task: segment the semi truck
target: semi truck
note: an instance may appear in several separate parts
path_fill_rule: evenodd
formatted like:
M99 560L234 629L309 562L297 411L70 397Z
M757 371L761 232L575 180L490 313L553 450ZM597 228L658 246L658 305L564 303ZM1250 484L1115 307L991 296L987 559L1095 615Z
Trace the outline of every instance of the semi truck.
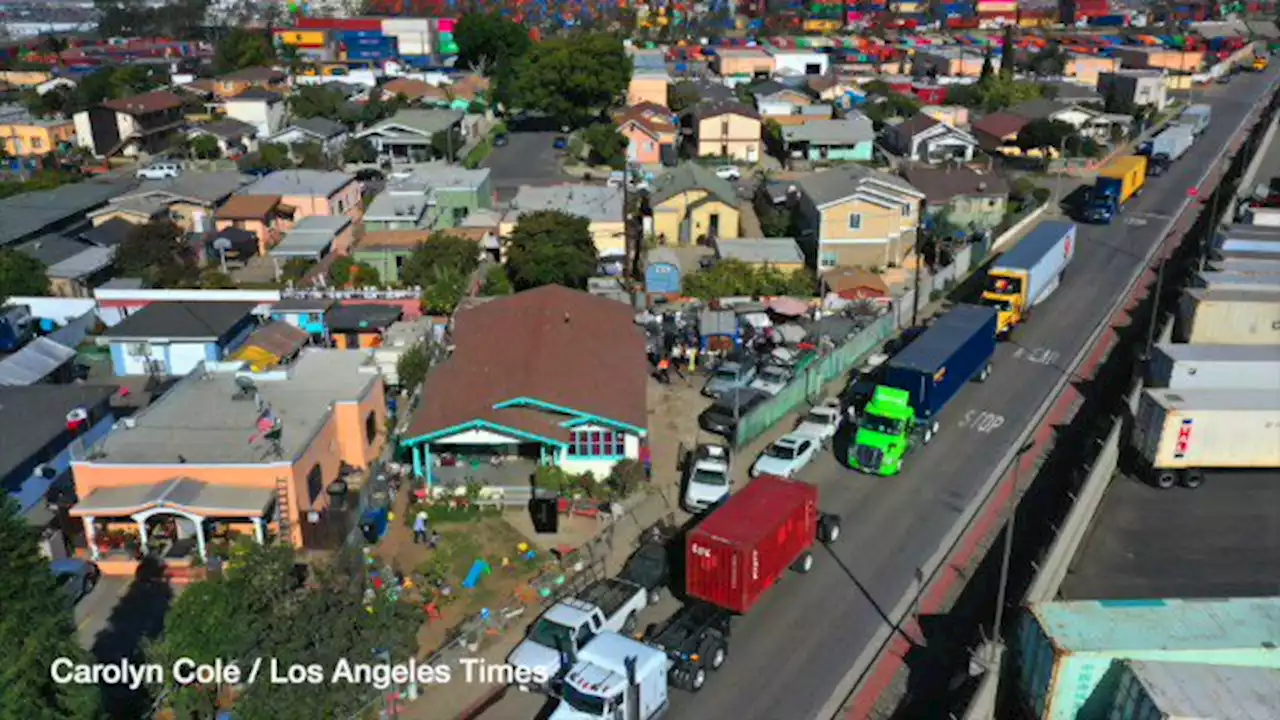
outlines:
M1176 390L1243 389L1260 389L1280 391L1280 352L1276 347L1257 345L1196 345L1177 343L1159 343L1147 364L1146 373L1146 386Z
M1043 221L1017 243L1013 248L996 259L988 269L986 286L981 296L982 304L994 308L998 314L998 336L1007 337L1015 327L1025 321L1032 308L1044 300L1057 288L1066 269L1073 257L1076 243L1077 225L1067 221Z
M704 688L709 672L720 669L727 659L732 622L749 611L787 572L808 573L814 566L813 547L818 543L832 544L842 535L839 517L819 511L817 486L771 475L762 475L728 498L685 535L685 587L687 602L665 622L649 626L638 641L605 632L589 642L565 675L562 699L551 717L564 719L651 720L666 710L669 687L695 692ZM628 674L618 669L632 667Z
M1203 484L1205 470L1280 468L1280 390L1196 390L1146 389L1142 394L1134 424L1133 447L1141 468L1155 486L1166 489L1178 484L1191 488Z
M1174 340L1195 344L1226 344L1276 346L1280 345L1280 293L1253 290L1187 289L1182 296L1174 332Z
M882 382L874 390L870 401L859 415L855 434L845 461L853 469L869 474L892 476L900 472L907 454L918 445L927 444L941 427L937 416L970 380L985 381L992 371L991 361L996 349L998 318L995 308L973 305L958 305L940 318L901 352L885 363Z
M1180 124L1188 124L1192 126L1196 135L1199 136L1207 129L1211 121L1212 113L1212 106L1208 104L1193 104L1185 109L1180 115L1176 122Z
M1126 203L1142 191L1147 175L1148 159L1141 155L1131 155L1118 158L1110 162L1099 171L1084 212L1085 219L1091 223L1108 224L1112 222Z
M1179 123L1170 126L1142 145L1138 153L1148 158L1148 175L1157 176L1164 174L1172 164L1182 157L1194 143L1196 138L1194 126Z

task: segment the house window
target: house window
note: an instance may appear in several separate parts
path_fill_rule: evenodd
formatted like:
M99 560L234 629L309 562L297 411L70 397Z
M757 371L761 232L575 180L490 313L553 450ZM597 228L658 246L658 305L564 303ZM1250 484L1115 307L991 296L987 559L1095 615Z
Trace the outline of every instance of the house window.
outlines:
M307 487L311 505L314 506L321 495L323 491L323 471L319 463L316 463L307 475Z
M902 217L911 217L912 206L909 204L904 204L902 207Z
M38 150L43 149L43 142L42 138L37 137L33 137L31 140L33 149Z
M724 119L721 124L721 132L722 136L727 137L729 134L729 128L730 124L728 119Z
M860 213L852 213L849 215L848 226L849 230L859 230L862 226L862 217Z
M604 457L625 457L625 434L620 432L605 430L592 430L590 431L575 431L568 449L568 454L573 457L599 458Z
M367 444L372 445L376 438L378 433L377 424L377 419L374 411L370 411L367 415L365 423L365 429Z
M345 202L341 199L336 200L337 214L341 214L345 212Z
M822 252L820 258L820 267L824 269L829 269L837 267L838 263L838 255L834 252Z

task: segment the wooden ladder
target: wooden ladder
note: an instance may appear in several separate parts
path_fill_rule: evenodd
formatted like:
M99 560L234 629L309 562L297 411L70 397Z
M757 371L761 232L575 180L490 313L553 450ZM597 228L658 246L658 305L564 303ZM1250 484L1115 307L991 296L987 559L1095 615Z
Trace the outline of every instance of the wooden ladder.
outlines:
M288 480L285 476L277 477L276 486L276 502L278 526L277 543L292 545L291 528L291 509L289 501Z

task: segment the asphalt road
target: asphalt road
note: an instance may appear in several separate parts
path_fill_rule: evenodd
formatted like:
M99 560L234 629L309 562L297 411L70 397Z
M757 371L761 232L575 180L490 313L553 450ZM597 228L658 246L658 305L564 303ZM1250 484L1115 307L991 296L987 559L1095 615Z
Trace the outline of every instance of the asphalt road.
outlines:
M496 147L481 165L491 170L491 180L500 201L509 201L521 185L549 185L573 179L562 171L559 153L554 147L554 140L560 134L553 132L535 132L513 132L508 135L508 145L501 147Z
M998 350L994 374L987 383L968 386L942 415L942 433L912 458L903 476L885 479L857 475L826 455L803 473L803 479L820 486L822 507L843 517L844 536L830 553L822 552L812 574L787 578L735 625L730 660L699 694L674 693L673 716L684 720L805 719L817 717L857 659L910 588L945 536L973 501L1073 359L1119 297L1191 187L1198 183L1213 159L1230 140L1277 70L1263 74L1243 76L1231 85L1211 87L1196 99L1214 105L1214 119L1205 134L1168 174L1152 180L1112 226L1081 226L1074 260L1057 292L1036 310L1033 320Z

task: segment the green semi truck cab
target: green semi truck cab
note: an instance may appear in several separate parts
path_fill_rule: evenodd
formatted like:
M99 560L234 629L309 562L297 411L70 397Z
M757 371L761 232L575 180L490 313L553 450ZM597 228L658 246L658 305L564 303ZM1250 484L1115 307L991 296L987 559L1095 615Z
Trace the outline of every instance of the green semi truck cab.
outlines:
M884 476L896 475L901 471L906 454L913 444L912 435L920 432L909 393L905 390L883 385L876 387L870 400L859 415L855 436L850 446L847 461L850 467L863 472ZM921 429L926 438L931 439L933 427L929 425Z

